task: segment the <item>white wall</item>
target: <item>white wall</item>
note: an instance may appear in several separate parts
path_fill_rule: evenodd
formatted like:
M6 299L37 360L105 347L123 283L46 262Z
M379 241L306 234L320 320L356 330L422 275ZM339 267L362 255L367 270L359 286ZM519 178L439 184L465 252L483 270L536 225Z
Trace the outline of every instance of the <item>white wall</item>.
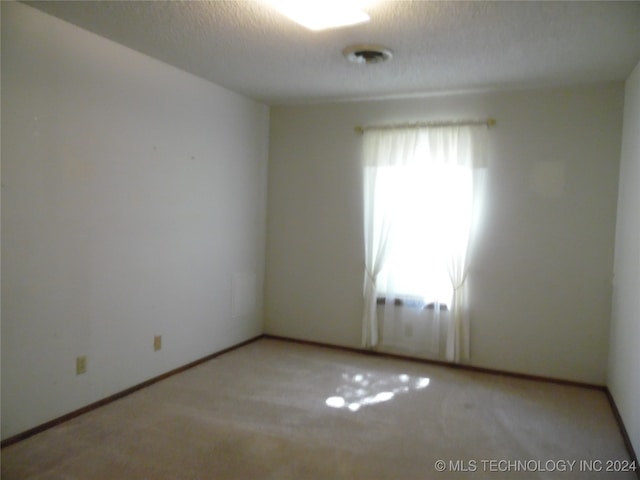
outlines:
M267 333L359 348L361 339L363 261L361 187L359 159L361 137L353 131L356 125L421 120L496 117L499 125L490 132L492 153L488 171L485 220L470 278L472 314L471 351L472 365L604 385L607 364L612 264L623 97L622 82L577 87L304 106L272 108L269 183L269 214L267 232L267 269L265 291L265 327Z
M624 119L615 246L612 319L608 380L608 386L616 403L636 452L640 452L640 338L640 62L627 80L625 90Z
M262 333L262 294L269 115L267 107L20 4L2 2L2 26L2 438L6 438L184 364ZM88 373L75 375L75 357L86 354ZM153 335L163 335L163 350L153 352Z

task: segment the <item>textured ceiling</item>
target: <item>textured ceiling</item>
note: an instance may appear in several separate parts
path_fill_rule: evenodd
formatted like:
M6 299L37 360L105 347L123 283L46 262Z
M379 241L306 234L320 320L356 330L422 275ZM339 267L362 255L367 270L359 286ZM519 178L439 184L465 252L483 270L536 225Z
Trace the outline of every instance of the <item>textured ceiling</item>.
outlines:
M37 8L124 45L250 97L272 104L327 101L498 88L516 88L626 79L640 58L640 2L504 2L376 1L367 8L372 20L366 24L320 32L311 32L295 24L261 1L116 1L24 2ZM341 55L342 49L349 44L362 42L382 44L394 50L394 58L388 63L367 66L350 64Z

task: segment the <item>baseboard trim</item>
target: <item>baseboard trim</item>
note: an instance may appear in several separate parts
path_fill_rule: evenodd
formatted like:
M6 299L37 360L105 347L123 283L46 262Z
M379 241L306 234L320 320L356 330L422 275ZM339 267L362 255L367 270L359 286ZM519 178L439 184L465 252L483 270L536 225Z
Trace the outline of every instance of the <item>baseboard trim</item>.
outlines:
M264 335L259 335L252 338L219 351L213 353L199 359L133 386L64 415L3 440L0 443L0 448L4 448L26 439L60 424L127 396L135 392L174 375L181 373L194 367L224 354L242 347L261 339Z
M635 451L632 443L625 426L622 418L619 411L614 399L608 387L605 387L605 392L617 423L624 442L631 459L635 464L638 468L636 471L636 475L640 480L640 466L638 463L638 458Z
M262 336L271 339L284 341L301 344L347 351L362 354L371 355L421 363L425 364L486 374L550 383L602 391L605 391L606 387L599 385L576 381L534 375L500 370L474 366L465 364L456 364L444 361L428 359L372 350L367 350L359 348L335 345L268 334Z

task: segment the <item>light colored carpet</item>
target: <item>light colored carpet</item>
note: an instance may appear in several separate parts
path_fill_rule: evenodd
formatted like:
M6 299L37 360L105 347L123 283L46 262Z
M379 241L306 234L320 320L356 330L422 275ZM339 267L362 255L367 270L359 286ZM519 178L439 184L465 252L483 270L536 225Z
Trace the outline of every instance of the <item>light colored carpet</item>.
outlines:
M594 470L604 469L608 460L629 460L605 394L599 391L485 374L268 339L262 339L2 450L2 479L190 479L435 479L468 478L541 479L637 478L631 473L586 472L584 461ZM436 471L436 460L445 460L444 472ZM455 468L473 470L467 473L455 472Z

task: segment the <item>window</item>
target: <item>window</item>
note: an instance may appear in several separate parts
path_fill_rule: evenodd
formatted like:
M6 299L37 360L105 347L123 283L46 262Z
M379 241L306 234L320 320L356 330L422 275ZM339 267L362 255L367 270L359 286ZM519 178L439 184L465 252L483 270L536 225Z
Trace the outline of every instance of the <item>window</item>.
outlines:
M447 305L451 311L447 332L446 359L457 362L468 357L468 322L465 290L468 264L468 250L473 214L474 184L478 168L485 166L486 125L448 125L369 128L365 130L363 143L365 264L364 281L363 346L374 349L379 342L377 303L379 297L386 297L386 306L394 306L399 299L403 304L417 302L428 305Z
M413 300L415 306L437 303L450 306L453 294L453 289L447 263L453 243L466 243L470 230L472 199L471 170L461 166L441 164L370 167L378 169L375 191L377 209L373 214L380 216L382 212L388 212L391 222L388 240L389 244L386 261L377 278L377 296L389 299Z

